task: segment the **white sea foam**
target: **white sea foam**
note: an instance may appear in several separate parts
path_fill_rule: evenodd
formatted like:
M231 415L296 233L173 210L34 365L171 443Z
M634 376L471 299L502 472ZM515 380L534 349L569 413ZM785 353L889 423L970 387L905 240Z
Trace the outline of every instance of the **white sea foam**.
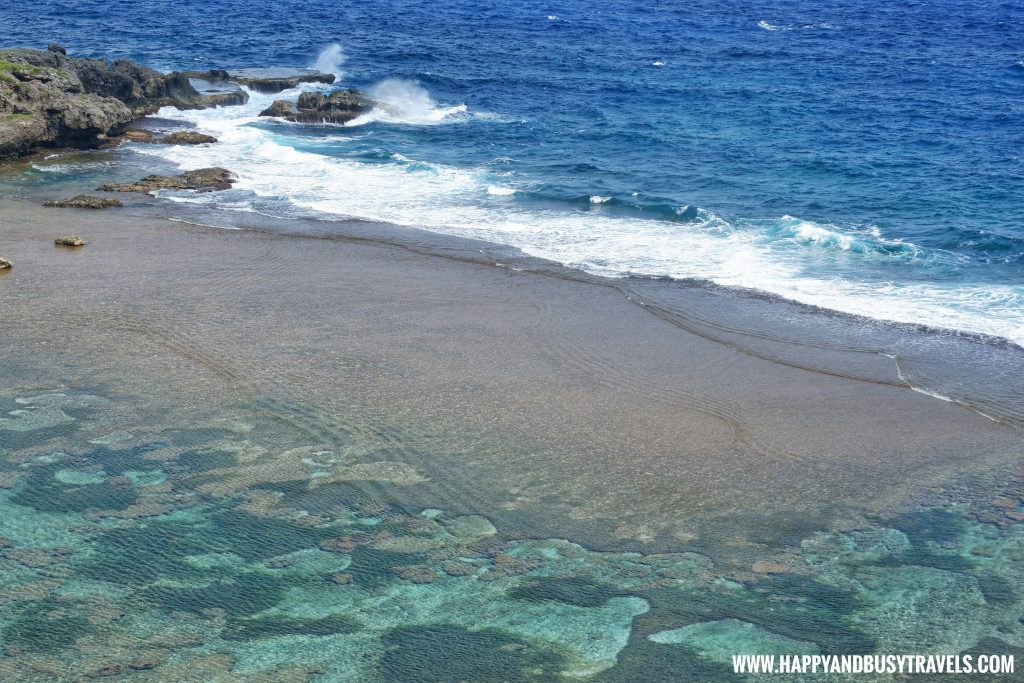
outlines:
M656 67L660 67L665 66L665 62L661 60L656 60L651 63L651 65Z
M590 203L595 204L601 204L607 202L612 198L609 196L605 196L593 195L589 197Z
M833 30L839 28L832 24L824 22L820 23L805 24L800 26L784 25L774 25L765 20L759 20L757 26L763 30L770 31L791 31L795 29L812 30L820 29L823 30Z
M160 156L185 168L224 166L239 174L236 190L202 195L204 201L239 202L250 196L285 200L299 210L379 221L511 245L527 253L612 278L629 274L707 279L721 284L770 292L796 301L875 318L948 327L998 335L1024 344L1024 286L921 281L889 282L853 275L843 259L908 259L914 257L912 246L896 250L875 228L855 232L787 216L774 220L727 221L707 211L697 211L689 222L629 218L609 212L529 208L513 202L480 202L481 194L501 194L511 188L496 184L492 172L396 159L391 163L366 163L300 151L278 129L256 125L258 112L276 97L297 97L297 91L270 96L252 93L248 105L196 111L161 110L160 116L188 121L221 140L216 146L139 146L138 152ZM810 267L808 248L814 249L815 266Z
M507 196L515 194L517 190L513 188L511 188L493 185L487 185L487 193L491 195L500 196Z

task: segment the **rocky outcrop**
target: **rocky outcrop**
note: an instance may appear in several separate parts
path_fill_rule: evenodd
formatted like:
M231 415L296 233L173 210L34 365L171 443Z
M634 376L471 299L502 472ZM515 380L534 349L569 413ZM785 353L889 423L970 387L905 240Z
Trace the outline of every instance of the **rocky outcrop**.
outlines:
M245 86L259 93L272 94L296 87L303 83L312 83L331 84L336 80L334 75L310 69L260 68L253 69L217 70L183 72L190 78L199 79L209 82L222 82L227 81Z
M215 88L202 92L195 87L186 75L178 73L164 74L128 60L119 60L109 63L102 60L68 57L62 47L52 44L48 50L20 49L0 50L0 158L19 156L40 147L64 147L89 148L104 145L122 133L133 118L152 113L165 105L188 109L244 103L249 96L239 87Z
M110 63L99 59L68 57L65 48L51 44L47 50L23 49L0 50L0 158L17 156L41 147L93 148L118 141L133 118L152 113L165 106L188 109L245 104L249 96L244 87L264 93L275 93L306 83L334 83L334 75L308 69L270 69L218 70L164 74L124 58ZM344 123L371 106L356 90L325 96L310 92L317 100L304 99L309 108L267 110L295 121ZM156 141L174 144L201 144L215 140L191 133ZM143 133L132 133L126 139L149 141Z
M0 257L0 271L11 269L13 265L11 261L5 258Z
M119 100L87 92L74 70L65 68L66 57L56 52L18 50L0 52L0 158L26 153L37 147L94 147L105 143L110 135L120 133L133 118L131 109Z
M79 236L63 236L55 238L55 244L59 246L78 247L84 246L85 242Z
M138 192L146 193L161 189L184 190L190 190L205 192L230 189L234 179L234 175L226 169L217 167L187 171L177 176L149 175L134 183L107 183L96 189L103 191Z
M124 205L117 199L92 196L85 194L59 200L46 201L43 206L62 208L78 208L99 209L111 207L120 207Z
M344 124L373 109L377 104L356 89L331 92L328 96L318 92L303 92L293 107L291 103L284 100L278 100L262 112L259 116L273 116L300 123L329 123Z

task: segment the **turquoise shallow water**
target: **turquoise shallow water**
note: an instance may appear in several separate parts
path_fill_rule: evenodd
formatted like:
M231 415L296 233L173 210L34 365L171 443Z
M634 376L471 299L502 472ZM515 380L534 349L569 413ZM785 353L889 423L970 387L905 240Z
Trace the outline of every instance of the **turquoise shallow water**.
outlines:
M565 540L512 538L484 516L396 505L384 491L422 487L423 477L368 436L328 446L234 408L201 424L153 423L125 397L66 390L5 391L0 398L0 639L6 656L0 660L4 680L76 679L91 672L152 680L468 681L624 681L737 680L728 664L732 654L980 652L1022 654L1024 472L995 483L952 485L902 512L847 531L820 532L781 545L751 569L717 564L702 553L595 552Z

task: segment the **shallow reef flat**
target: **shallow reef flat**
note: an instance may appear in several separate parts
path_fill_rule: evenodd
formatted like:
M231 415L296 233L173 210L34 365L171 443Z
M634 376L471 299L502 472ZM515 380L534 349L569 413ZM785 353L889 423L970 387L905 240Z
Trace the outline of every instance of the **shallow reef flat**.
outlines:
M1024 534L1018 520L1024 479L1012 478L993 504L970 500L971 486L945 492L871 525L810 535L795 546L777 548L786 562L763 563L743 573L699 553L598 552L566 540L512 538L484 516L380 503L382 490L423 486L404 463L380 459L388 444L355 437L342 449L307 443L294 430L262 427L243 409L193 424L138 422L140 414L126 398L64 390L5 392L0 401L0 486L0 634L4 649L0 670L4 680L29 681L116 675L129 680L203 680L442 681L499 680L735 680L728 665L732 654L966 651L1020 653L1020 620L1024 607ZM315 512L302 508L302 501L316 501Z

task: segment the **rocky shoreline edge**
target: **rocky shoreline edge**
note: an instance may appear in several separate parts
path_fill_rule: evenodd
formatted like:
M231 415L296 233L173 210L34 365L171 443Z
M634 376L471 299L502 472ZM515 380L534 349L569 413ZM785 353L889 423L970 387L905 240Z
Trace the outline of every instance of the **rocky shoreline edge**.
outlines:
M90 149L115 145L126 139L167 144L201 144L215 142L215 138L192 132L178 132L159 138L145 131L130 129L132 122L167 106L190 109L246 104L249 90L271 94L294 88L303 83L333 84L336 76L311 69L268 68L172 72L165 74L125 58L109 62L99 59L69 57L64 47L52 43L46 50L23 48L0 49L0 160L23 156L48 148ZM259 115L277 117L300 123L345 123L372 109L376 103L355 89L329 93L303 92L296 103L279 99Z

